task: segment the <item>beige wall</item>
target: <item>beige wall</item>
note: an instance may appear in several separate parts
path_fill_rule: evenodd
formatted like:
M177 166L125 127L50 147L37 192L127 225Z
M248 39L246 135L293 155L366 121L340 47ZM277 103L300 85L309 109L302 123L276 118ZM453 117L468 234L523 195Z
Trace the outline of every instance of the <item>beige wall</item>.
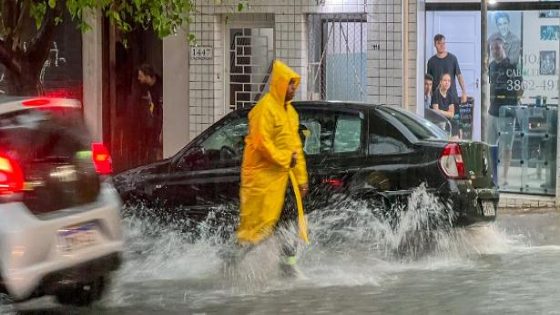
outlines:
M188 50L189 48L185 30L180 32L174 36L169 36L163 40L163 95L164 99L163 124L163 157L170 157L181 149L189 141L189 120L185 118L189 117L189 91L186 87L189 81L189 55Z
M102 33L101 13L93 13L86 16L86 21L93 28L82 35L82 41L83 61L82 59L84 77L83 80L83 99L84 117L87 125L92 135L94 141L103 141L102 98Z

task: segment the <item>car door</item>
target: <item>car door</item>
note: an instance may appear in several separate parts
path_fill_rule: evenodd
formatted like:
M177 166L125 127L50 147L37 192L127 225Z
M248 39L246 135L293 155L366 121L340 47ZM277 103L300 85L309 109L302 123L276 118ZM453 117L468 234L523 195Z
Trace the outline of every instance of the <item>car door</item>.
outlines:
M410 176L414 176L414 171L410 164L414 164L415 149L409 138L403 134L402 126L396 119L387 113L371 108L369 118L368 152L367 163L368 167L365 169L367 186L382 193L387 196L408 194L410 186Z
M190 212L190 216L206 215L209 210L231 204L237 205L238 201L240 174L240 167L245 137L248 131L246 112L231 114L212 128L203 133L176 161L168 181L174 205L179 208Z
M366 115L362 111L349 109L321 108L298 108L300 119L300 133L303 133L303 145L307 160L311 194L306 200L307 208L321 208L333 202L333 198L342 196L336 192L343 192L350 187L355 175L359 172L360 166L365 159L365 137L367 128Z

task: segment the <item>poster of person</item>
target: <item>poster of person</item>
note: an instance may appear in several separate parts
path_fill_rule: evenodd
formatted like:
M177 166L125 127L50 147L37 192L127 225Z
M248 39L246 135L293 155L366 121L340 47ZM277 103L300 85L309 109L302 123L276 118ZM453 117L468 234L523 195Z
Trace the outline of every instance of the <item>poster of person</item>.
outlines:
M560 26L558 25L542 25L540 28L540 39L546 41L555 41L559 40L560 36Z
M499 37L503 39L504 43L504 49L509 60L513 65L517 65L520 60L522 52L522 47L520 37L521 37L522 21L522 12L508 11L497 11L488 13L488 32L490 35L488 39L489 44Z
M542 75L555 75L556 73L556 51L541 51L540 54L540 67L539 74Z

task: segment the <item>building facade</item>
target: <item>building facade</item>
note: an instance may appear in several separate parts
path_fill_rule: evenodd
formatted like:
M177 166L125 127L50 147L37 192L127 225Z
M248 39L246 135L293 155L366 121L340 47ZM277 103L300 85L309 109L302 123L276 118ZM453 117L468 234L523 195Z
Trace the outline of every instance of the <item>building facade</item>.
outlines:
M512 89L523 90L514 110L516 118L514 126L509 132L514 133L507 185L500 185L502 191L540 197L516 200L503 198L505 206L551 206L559 196L557 164L558 128L557 120L560 34L559 1L489 1L486 17L480 1L408 0L254 0L248 2L249 6L240 12L236 10L237 0L221 1L196 0L196 13L188 31L196 36L196 42L189 46L184 33L163 39L164 114L164 156L170 156L210 125L235 108L250 106L265 92L271 63L274 58L281 59L303 76L296 100L322 99L356 101L400 106L424 116L423 86L427 60L434 54L433 36L438 33L445 34L449 51L458 57L472 106L460 110L466 120L464 138L486 141L490 85L488 81L488 66L484 62L485 48L489 63L493 58L488 45L493 35L502 32L509 42L518 38L517 71L523 78L518 82L512 82ZM94 83L101 74L94 68L99 56L88 57L87 46L94 47L99 40L87 34L84 38L84 74L91 70L96 75L86 77ZM94 98L85 98L86 110L97 130L103 129L101 116L97 111L101 104L87 105ZM500 173L506 162L498 151ZM85 96L89 87L84 80Z
M350 100L403 106L416 111L416 21L417 9L415 1L374 0L326 1L319 0L250 0L249 7L241 12L235 12L233 2L218 6L209 1L197 1L197 7L200 13L195 16L190 30L198 40L190 50L189 81L189 137L192 138L232 109L247 106L254 103L266 88L267 75L273 58L281 59L303 76L296 98L301 100L322 99Z

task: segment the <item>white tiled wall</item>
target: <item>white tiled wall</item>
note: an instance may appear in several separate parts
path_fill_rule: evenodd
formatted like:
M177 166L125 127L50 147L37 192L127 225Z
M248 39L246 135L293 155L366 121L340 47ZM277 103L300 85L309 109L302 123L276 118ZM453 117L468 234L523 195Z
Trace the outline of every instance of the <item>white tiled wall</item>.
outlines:
M193 138L226 113L224 46L225 35L230 23L241 21L249 26L251 22L265 17L274 21L275 33L275 55L302 75L302 81L296 99L305 99L307 82L307 60L306 15L310 13L366 13L368 25L368 102L403 106L403 56L409 56L409 97L407 101L410 109L414 110L416 87L416 53L416 37L415 32L416 0L409 0L408 11L410 29L409 38L409 53L402 54L402 13L401 0L249 0L250 7L239 14L236 10L237 0L223 0L219 6L215 0L196 0L196 7L199 13L194 16L190 30L197 38L197 44L203 46L212 46L214 57L210 60L190 60L189 104L190 108L189 123L189 139ZM378 50L372 50L373 45L378 45Z

